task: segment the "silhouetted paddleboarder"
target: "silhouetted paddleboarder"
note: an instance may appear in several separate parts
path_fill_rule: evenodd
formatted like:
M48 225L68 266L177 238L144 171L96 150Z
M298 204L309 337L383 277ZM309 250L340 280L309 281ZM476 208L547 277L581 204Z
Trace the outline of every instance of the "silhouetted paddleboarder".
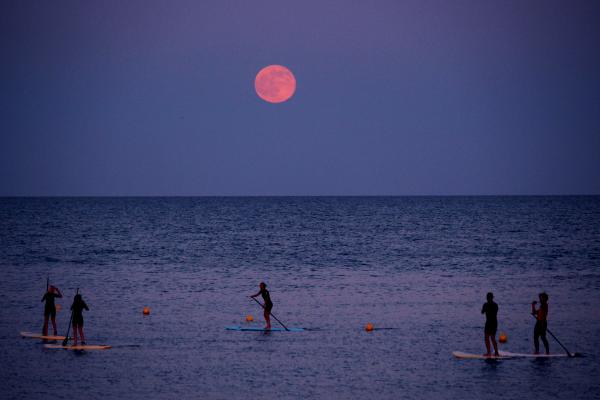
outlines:
M266 323L265 329L271 329L270 314L273 307L273 304L270 298L269 292L266 288L266 284L262 281L259 285L260 291L254 295L249 297L254 298L261 294L264 302L264 316Z
M497 328L498 325L497 320L498 306L493 300L493 293L489 292L486 297L487 297L487 301L482 308L481 313L486 315L486 321L484 331L487 353L483 355L487 357L491 356L490 338L494 348L494 355L499 356L497 344L495 336L496 336Z
M83 328L84 323L83 318L83 309L89 311L88 306L82 298L81 294L75 294L73 304L71 305L72 315L73 342L73 346L77 346L78 336L78 330L80 335L82 345L86 345L85 338Z
M545 292L539 293L540 307L541 308L537 309L536 308L537 301L533 301L531 305L532 315L536 316L536 323L534 329L534 336L535 354L539 354L539 338L541 337L543 343L546 351L546 354L550 354L549 343L546 337L547 327L548 303L548 296Z
M44 314L43 333L44 336L47 336L48 332L48 320L50 316L53 328L54 336L58 335L56 323L56 313L55 298L62 298L63 296L59 289L54 286L49 286L48 290L44 295L41 302L45 302Z

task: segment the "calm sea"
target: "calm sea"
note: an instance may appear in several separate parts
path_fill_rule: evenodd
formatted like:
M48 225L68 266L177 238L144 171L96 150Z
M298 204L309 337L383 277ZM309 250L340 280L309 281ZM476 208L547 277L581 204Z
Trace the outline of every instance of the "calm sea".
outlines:
M600 197L358 197L213 198L0 198L0 349L0 391L2 399L246 399L250 398L383 399L575 399L600 398ZM482 304L488 291L494 291L499 308L499 330L506 333L509 341L500 348L515 352L532 352L533 319L529 314L530 303L541 290L550 293L549 329L570 349L587 355L576 359L481 361L452 359L452 350L484 353ZM68 327L70 301L78 287L91 310L84 314L88 343L113 345L112 350L82 353L45 349L39 341L20 338L19 331L41 331L46 277L66 295L57 316L60 334ZM288 326L312 328L306 333L225 332L228 325L262 325L260 308L247 296L256 292L260 281L266 281L275 305L272 312ZM369 322L380 328L394 328L367 333L363 328ZM552 352L563 351L550 337ZM141 314L144 306L152 308L149 317ZM244 322L249 313L256 319L252 324Z

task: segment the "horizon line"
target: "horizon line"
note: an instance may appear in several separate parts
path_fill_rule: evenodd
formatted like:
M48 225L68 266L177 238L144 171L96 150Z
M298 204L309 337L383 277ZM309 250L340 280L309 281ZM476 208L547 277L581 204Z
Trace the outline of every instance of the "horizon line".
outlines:
M292 194L288 195L282 194L268 194L252 195L227 194L205 195L132 195L110 194L86 195L0 195L1 199L18 198L305 198L309 197L314 198L322 198L345 197L351 198L364 197L431 197L598 197L600 194L572 193L574 194L316 194Z

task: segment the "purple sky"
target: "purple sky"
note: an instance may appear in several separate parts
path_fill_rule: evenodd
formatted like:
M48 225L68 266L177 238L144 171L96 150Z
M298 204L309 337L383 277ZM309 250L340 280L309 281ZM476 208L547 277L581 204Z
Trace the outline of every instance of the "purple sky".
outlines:
M276 195L477 194L600 194L600 2L596 1L238 1L160 1L44 2L0 1L0 195ZM257 98L253 85L256 72L268 64L283 64L294 72L298 84L295 96L287 103L269 104Z

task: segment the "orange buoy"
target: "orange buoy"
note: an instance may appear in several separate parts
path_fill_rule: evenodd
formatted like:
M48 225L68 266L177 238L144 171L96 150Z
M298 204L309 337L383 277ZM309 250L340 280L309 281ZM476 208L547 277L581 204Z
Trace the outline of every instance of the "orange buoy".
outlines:
M247 315L245 319L247 323L248 322L252 322L254 319L252 315Z
M143 310L143 314L145 315L149 315L150 313L150 308L148 307L144 307Z
M507 335L505 333L501 333L499 337L499 342L502 343L506 343L507 341Z
M62 306L60 304L56 304L55 307L57 312L61 310Z
M368 332L370 332L374 330L374 325L371 323L367 323L366 327L365 325L365 330Z

